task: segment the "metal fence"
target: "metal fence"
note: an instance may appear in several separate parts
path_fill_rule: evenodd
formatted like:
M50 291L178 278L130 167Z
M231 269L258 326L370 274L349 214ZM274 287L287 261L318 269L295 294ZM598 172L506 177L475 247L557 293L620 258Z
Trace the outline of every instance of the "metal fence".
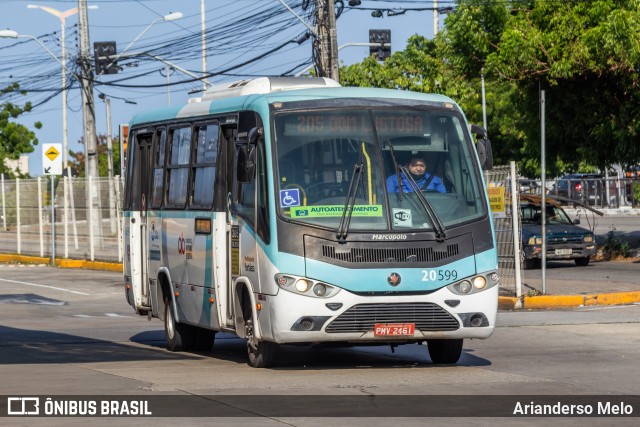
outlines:
M1 195L0 252L55 258L65 258L91 260L122 261L121 205L123 192L123 181L118 176L111 180L105 178L91 179L62 177L8 180L2 175L0 185Z
M577 177L575 178L547 180L547 195L559 196L558 200L562 205L571 206L576 204L568 199L596 208L618 208L627 206L640 207L640 177L631 178L613 177L608 178L602 177ZM526 187L526 192L541 193L539 183Z
M500 213L493 212L498 256L498 265L500 277L500 295L521 296L522 256L520 237L521 233L519 217L520 213L519 207L518 174L515 163L511 162L510 166L496 166L485 175L491 195L491 187L504 188L503 198L504 212ZM513 187L516 191L512 192Z

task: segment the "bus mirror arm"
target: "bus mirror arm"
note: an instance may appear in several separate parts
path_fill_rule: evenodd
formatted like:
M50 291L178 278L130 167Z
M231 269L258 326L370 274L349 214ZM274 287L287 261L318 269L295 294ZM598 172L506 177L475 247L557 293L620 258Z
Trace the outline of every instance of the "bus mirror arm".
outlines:
M237 181L243 183L249 183L253 181L255 169L255 146L247 144L238 147L237 162L237 170L236 168Z
M253 127L248 133L247 143L239 146L238 148L237 167L237 182L248 183L253 181L255 173L255 166L256 146L258 141L262 136L265 130L261 127Z

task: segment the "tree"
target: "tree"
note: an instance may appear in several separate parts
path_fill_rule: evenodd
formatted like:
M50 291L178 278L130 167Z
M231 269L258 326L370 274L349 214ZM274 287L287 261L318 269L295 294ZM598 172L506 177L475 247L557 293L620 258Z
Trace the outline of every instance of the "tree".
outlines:
M15 119L25 112L30 112L32 108L31 103L27 102L23 107L18 106L10 102L5 102L0 105L0 173L4 174L12 178L16 177L14 172L5 165L5 159L18 160L21 154L34 152L34 146L39 143L34 133L26 127L12 120ZM0 91L0 98L7 97L17 93L26 94L23 92L19 92L19 85L15 83ZM33 126L39 130L42 126L40 122L36 122ZM28 172L21 175L28 176Z
M108 177L108 166L107 143L107 136L103 134L97 135L98 161L98 173L100 177ZM76 153L72 151L70 153L70 167L81 177L85 177L85 156L83 152ZM112 140L113 158L113 172L115 176L120 174L120 147L119 138L113 136ZM84 145L84 141L82 137L78 142L79 144Z
M460 104L470 121L481 122L480 76L485 73L488 128L497 162L517 160L524 173L539 174L540 142L540 89L546 90L546 110L547 168L554 174L586 168L605 168L614 163L633 164L640 162L640 94L638 90L640 63L640 4L631 0L603 0L584 2L560 2L515 0L508 2L487 2L483 0L461 0L454 11L445 19L445 28L430 42L419 36L412 37L404 51L396 52L382 65L367 57L362 63L342 68L341 81L346 85L377 86L446 94Z

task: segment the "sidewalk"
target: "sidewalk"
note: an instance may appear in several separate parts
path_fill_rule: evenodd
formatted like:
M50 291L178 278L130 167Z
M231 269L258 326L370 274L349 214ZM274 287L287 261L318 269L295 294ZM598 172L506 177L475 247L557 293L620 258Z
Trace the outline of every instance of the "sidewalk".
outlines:
M526 309L550 309L600 305L618 305L640 303L640 258L635 258L622 261L592 261L592 264L605 263L613 263L626 269L626 277L619 277L611 275L594 274L589 282L572 277L572 272L575 267L569 263L566 268L557 268L557 264L564 266L562 262L556 262L556 268L546 268L545 295L541 295L542 285L542 273L540 269L534 270L525 270L522 279L522 289L523 295L520 299L510 296L499 296L499 308L503 310ZM635 279L629 280L629 271L633 272L635 269L638 273Z

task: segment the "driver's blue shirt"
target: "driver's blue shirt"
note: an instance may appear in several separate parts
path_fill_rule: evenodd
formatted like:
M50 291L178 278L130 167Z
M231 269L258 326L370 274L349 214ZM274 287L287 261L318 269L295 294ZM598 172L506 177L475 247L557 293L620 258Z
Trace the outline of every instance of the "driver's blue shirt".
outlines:
M426 172L422 179L416 180L417 185L422 191L431 190L443 193L447 191L441 179L437 176L433 176L428 185L426 185L429 180L430 174ZM391 193L394 192L399 193L397 173L387 178L386 183L387 191ZM413 192L413 189L403 172L401 175L402 179L402 191L405 193Z

